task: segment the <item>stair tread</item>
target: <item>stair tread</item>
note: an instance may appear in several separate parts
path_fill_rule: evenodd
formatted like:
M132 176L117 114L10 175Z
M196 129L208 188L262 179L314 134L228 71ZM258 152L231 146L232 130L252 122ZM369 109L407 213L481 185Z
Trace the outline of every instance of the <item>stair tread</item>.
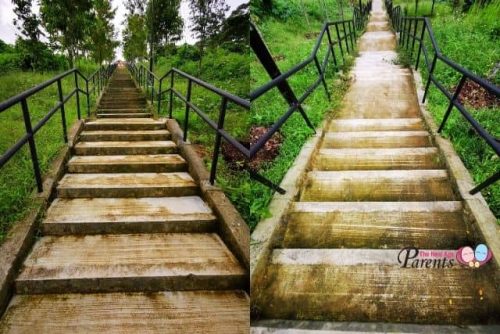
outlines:
M176 144L172 141L87 141L83 142L78 142L75 146L75 148L80 148L90 147L94 148L103 147L122 147L126 148L131 147L176 147Z
M134 281L138 289L150 290L154 287L147 285L147 278L179 278L181 284L185 281L188 290L196 287L196 283L189 288L188 276L193 278L222 280L226 276L243 280L246 274L244 269L218 236L213 233L149 233L147 234L117 234L74 236L45 236L35 244L32 251L25 261L22 269L16 281L18 292L29 293L43 292L48 287L43 287L42 281L49 286L55 283L62 287L69 283L70 288L68 292L98 291L115 279L115 285L110 285L111 290L120 288L120 281L129 282ZM93 282L89 287L78 287L78 281Z
M307 173L308 177L332 181L349 179L367 181L365 180L382 179L400 179L412 181L429 179L430 178L447 179L448 175L447 170L443 169L435 169L430 170L397 170L375 171L348 171L350 170L343 171L312 171Z
M167 135L171 133L167 130L83 130L80 135L84 134L89 135L110 135L117 134L121 135L128 134L150 134Z
M172 173L98 173L86 174L82 173L78 174L65 174L58 184L58 189L87 188L99 189L100 188L132 188L165 187L193 187L197 185L194 180L187 172L174 172Z
M491 280L492 268L485 267L475 270L455 263L452 267L442 268L402 268L398 262L399 249L384 250L362 249L274 249L266 275L268 283L265 287L265 293L260 295L259 306L264 317L275 318L356 321L408 322L421 323L487 323L495 319L499 311L498 296Z
M146 223L170 221L216 220L211 210L208 206L199 196L186 196L184 197L134 198L98 198L56 199L49 208L43 224L79 223L83 222L90 223L125 222L142 222Z
M167 122L164 120L157 120L150 118L123 118L121 119L99 119L86 122L85 124L99 124L103 123L110 124L108 123L114 124L112 123L121 124L131 124L144 123L151 124L149 123L158 124L164 124Z
M129 164L156 164L160 163L167 164L180 164L184 165L186 162L180 155L176 154L161 154L157 155L120 155L98 156L73 156L68 163L70 165L80 165L95 164L99 165L120 164L124 165Z
M336 129L335 130L344 132L351 131L377 131L412 130L423 129L423 124L421 118L404 118L396 119L398 118L380 119L364 119L336 119L332 121L329 127L330 130Z
M104 331L108 333L138 333L142 332L157 333L192 333L196 332L211 333L249 333L249 299L244 291L178 291L176 292L141 293L72 294L28 295L15 295L0 325L0 332L7 334L14 333L27 333L35 328L38 333L66 334L71 333L98 333Z
M419 137L429 136L429 133L426 131L352 131L348 132L329 132L325 133L325 137L330 137L334 138L335 137L344 138L348 137L351 138L370 137L374 137L378 138L383 137L406 137L421 136Z

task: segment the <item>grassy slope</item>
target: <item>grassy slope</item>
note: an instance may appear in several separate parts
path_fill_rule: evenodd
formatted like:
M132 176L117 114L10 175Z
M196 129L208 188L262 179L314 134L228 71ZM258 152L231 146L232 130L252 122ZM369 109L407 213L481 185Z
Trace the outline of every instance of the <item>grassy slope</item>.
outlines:
M483 77L488 76L493 67L500 61L500 2L493 3L487 8L472 8L466 15L454 10L449 4L436 4L434 16L431 21L437 42L441 49L442 53L462 66ZM450 138L457 152L472 175L477 185L498 170L499 160L494 151L477 136L455 108L450 118L443 133L446 137ZM500 108L487 108L476 110L468 106L476 119L496 138L500 137L500 123L498 119ZM434 87L430 92L428 103L429 108L437 123L440 123L448 105L447 99ZM458 83L460 76L453 70L442 64L438 63L436 74L440 81L451 91ZM500 218L500 183L498 182L482 191L494 214ZM430 15L430 2L420 2L418 15ZM407 6L410 14L414 14L414 8L409 1L397 1ZM500 85L500 72L492 80L496 85Z
M25 215L31 203L29 195L36 187L29 150L27 145L22 149L1 169L0 176L0 242L2 241L10 226ZM64 144L62 131L61 115L59 111L51 119L35 136L37 151L40 162L42 173L46 172L51 162L57 155ZM13 71L0 76L0 102L4 100L51 78L59 73L52 72L40 73ZM17 105L0 113L0 150L2 154L19 140L25 133L24 123L21 108ZM28 101L33 126L53 107L58 100L57 85L54 85L32 96ZM68 130L77 118L75 97L65 105ZM64 96L68 94L74 87L74 76L62 80ZM86 110L85 98L81 97L82 115ZM86 66L86 70L91 70L90 66Z
M309 24L301 11L299 0L287 1L288 6L283 6L276 11L287 19L278 19L274 17L255 17L254 19L266 42L272 54L279 59L277 63L281 71L284 72L305 59L311 52L317 36L325 19L324 12L320 1L304 1L307 9ZM297 112L285 124L280 131L284 139L279 155L275 161L261 171L262 175L279 184L301 149L306 140L313 134ZM252 229L268 212L267 208L272 197L273 193L270 189L252 180L245 176L242 187L232 189L230 195L243 213L247 221ZM339 104L346 85L342 80L336 80L340 76L329 73L327 82L330 90L333 94L331 102L326 99L324 88L320 85L303 106L314 125L318 126L328 112ZM287 109L287 104L275 88L252 103L252 124L264 125L268 126L277 120ZM296 95L300 96L317 77L317 72L314 65L308 67L288 80ZM251 88L254 89L269 81L269 77L254 55L251 64ZM328 16L331 21L339 18L339 12L335 1L326 1L329 11ZM350 18L350 14L345 7L345 16ZM324 46L321 53L324 54Z

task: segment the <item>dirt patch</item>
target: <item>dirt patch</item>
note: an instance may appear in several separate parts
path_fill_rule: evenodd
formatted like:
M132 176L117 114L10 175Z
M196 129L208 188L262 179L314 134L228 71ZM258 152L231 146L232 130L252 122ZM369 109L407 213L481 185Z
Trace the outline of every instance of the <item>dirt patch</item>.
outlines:
M192 144L192 146L195 151L200 158L204 159L208 157L209 157L209 152L207 148L202 145L198 144Z
M279 54L274 56L273 57L274 61L281 61L285 59L285 56L281 54Z
M500 99L493 94L488 91L475 82L467 79L460 93L459 98L460 103L469 105L476 109L480 108L491 107L496 107L500 106Z
M275 159L278 154L283 139L279 133L275 133L265 144L257 154L249 161L234 147L226 142L223 142L222 147L222 152L224 159L228 164L231 169L236 170L249 169L256 171L260 169L262 165ZM248 148L256 143L269 129L265 127L254 126L252 127L248 136L245 141L240 141L244 146Z
M309 40L312 39L316 38L317 34L316 32L308 32L304 34L304 37Z

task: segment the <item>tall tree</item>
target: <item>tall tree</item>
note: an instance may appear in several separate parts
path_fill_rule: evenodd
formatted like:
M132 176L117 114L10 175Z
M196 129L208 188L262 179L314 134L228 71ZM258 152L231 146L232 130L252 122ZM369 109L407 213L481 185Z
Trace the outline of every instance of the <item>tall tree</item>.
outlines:
M149 0L147 7L147 20L146 24L150 41L155 49L159 47L165 47L180 40L181 38L183 27L183 21L180 15L180 8L181 0L165 0L161 1L157 0Z
M89 47L92 57L99 65L105 60L112 60L114 57L114 49L118 46L118 42L115 39L114 27L112 23L116 13L116 9L113 9L109 0L94 0L94 13L95 17L90 34L90 40Z
M74 60L78 53L83 47L85 40L92 28L94 23L93 19L94 15L92 12L93 4L92 0L74 0L70 1L64 0L40 0L40 6L41 15L45 29L49 34L49 38L52 44L67 53L71 68L74 66Z
M12 0L14 7L13 11L16 16L13 21L14 24L20 33L18 40L16 43L22 50L23 60L24 66L33 70L37 69L38 66L41 61L41 55L46 48L45 44L39 40L43 33L40 28L41 24L41 18L32 11L33 0Z
M133 14L126 17L126 26L122 33L123 43L123 47L124 55L125 59L132 61L145 58L147 55L147 33L145 25L145 16L138 14Z
M224 0L191 0L190 5L192 25L191 26L193 37L198 39L197 44L200 52L199 69L201 73L202 64L202 60L206 46L211 38L215 37L221 30L225 18L225 14L229 9L229 7Z

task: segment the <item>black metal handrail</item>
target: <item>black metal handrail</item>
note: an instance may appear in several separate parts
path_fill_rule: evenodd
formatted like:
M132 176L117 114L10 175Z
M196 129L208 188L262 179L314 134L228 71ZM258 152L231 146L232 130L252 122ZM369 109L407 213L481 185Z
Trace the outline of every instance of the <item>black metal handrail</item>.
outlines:
M173 68L163 75L159 77L152 72L143 64L128 63L128 67L137 82L145 91L148 98L156 109L159 115L161 115L163 97L169 95L168 113L168 117L172 119L174 97L180 99L186 107L183 128L183 141L187 140L189 125L189 116L191 109L208 125L214 130L216 134L210 172L210 182L212 185L215 181L219 155L222 138L225 140L247 158L250 158L250 150L243 145L226 131L224 127L225 117L228 103L233 103L247 110L250 110L250 101L247 100L216 87L200 79L178 69ZM193 83L219 96L221 101L218 118L217 122L213 120L200 108L191 102L191 95ZM176 76L187 80L187 92L185 96L174 88ZM169 88L163 89L164 81L169 79Z
M24 120L26 133L0 157L0 169L23 147L28 143L38 192L43 192L43 184L36 146L35 135L52 117L59 109L61 112L61 117L64 143L68 143L65 104L74 96L76 96L77 114L78 119L81 120L80 96L80 92L86 96L87 104L87 116L90 116L90 96L101 91L117 65L112 64L107 66L102 66L88 78L75 68L60 74L36 86L6 100L0 103L0 113L4 112L14 106L20 104ZM31 96L55 84L57 84L58 96L58 102L34 127L31 122L28 100ZM74 79L75 88L67 95L63 97L62 80L73 75ZM79 78L83 79L85 83L85 90L79 87Z
M500 88L487 80L476 75L443 55L435 39L431 24L430 19L426 17L410 17L402 15L402 11L400 6L393 6L392 0L385 0L385 5L392 23L393 28L399 36L399 46L409 52L412 59L415 51L417 52L416 57L415 68L417 71L421 58L422 53L428 75L422 102L425 102L431 82L445 95L450 102L437 132L442 131L454 106L460 113L476 132L493 150L500 157L500 145L499 140L489 133L467 110L460 102L458 98L466 80L470 80L478 84L484 89L498 97L500 96ZM461 78L453 93L448 91L444 85L438 81L434 73L436 66L438 60L460 74ZM489 186L500 179L500 170L472 189L469 194L474 194ZM429 37L431 50L428 50L425 41L425 37Z
M250 149L251 156L257 153L265 144L281 127L290 117L294 112L299 111L308 126L314 130L312 124L303 110L302 105L315 89L322 83L329 100L330 98L330 93L327 86L325 78L327 67L331 58L335 71L338 71L346 61L345 55L355 50L355 42L357 38L356 29L361 29L365 26L371 7L371 0L359 7L354 9L354 15L352 19L346 20L341 20L324 23L311 53L308 58L293 67L284 73L280 73L264 43L260 34L255 26L251 23L251 46L261 62L273 79L259 87L250 93L250 100L254 101L275 87L281 88L280 91L289 105L288 109ZM292 76L314 63L318 74L317 78L305 91L300 98L296 98L287 81ZM318 58L319 50L326 38L327 42L327 50L325 55L321 62ZM335 49L338 44L340 56L336 55ZM256 41L252 44L253 39Z

